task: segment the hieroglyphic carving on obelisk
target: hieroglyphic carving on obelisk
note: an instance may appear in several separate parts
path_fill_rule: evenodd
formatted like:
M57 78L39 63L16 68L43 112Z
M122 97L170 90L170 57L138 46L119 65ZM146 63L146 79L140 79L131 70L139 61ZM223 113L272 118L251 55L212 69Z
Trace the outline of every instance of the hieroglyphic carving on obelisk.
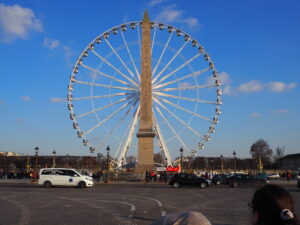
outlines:
M152 75L151 52L151 25L147 11L145 11L143 20L142 25L142 32L141 67L141 74L140 97L140 120L139 129L137 134L138 140L138 166L137 170L141 171L152 170L154 169L154 164L153 143L155 135L152 126L153 126L152 111Z

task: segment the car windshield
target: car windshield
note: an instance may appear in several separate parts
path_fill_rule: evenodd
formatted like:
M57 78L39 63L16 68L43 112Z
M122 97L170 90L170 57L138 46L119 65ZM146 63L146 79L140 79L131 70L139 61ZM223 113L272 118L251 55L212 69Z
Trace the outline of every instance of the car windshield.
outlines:
M82 176L83 174L79 171L76 169L74 169L75 172Z

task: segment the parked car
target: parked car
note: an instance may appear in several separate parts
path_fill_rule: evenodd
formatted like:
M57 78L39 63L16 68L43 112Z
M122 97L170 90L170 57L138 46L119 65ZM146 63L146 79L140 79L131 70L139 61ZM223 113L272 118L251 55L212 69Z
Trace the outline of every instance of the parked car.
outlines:
M298 169L297 182L297 187L300 188L300 168Z
M45 188L49 188L53 186L73 186L81 188L89 187L94 186L94 183L92 178L88 176L84 175L83 175L78 171L76 169L62 168L45 168L40 170L38 184L44 186Z
M211 181L214 185L227 184L229 175L225 174L217 174L215 175L214 175Z
M252 186L259 187L260 187L268 183L269 182L265 179L264 179L257 177L245 174L241 174L237 175L234 175L228 178L228 184L229 186L234 188L243 186L250 187L254 187Z
M279 180L280 179L280 175L277 173L271 173L273 174L268 174L267 177L267 179L274 179Z
M177 188L181 186L197 186L201 188L204 188L210 186L210 182L207 180L194 174L190 173L177 173L172 176L169 181L169 185L173 186L173 187Z

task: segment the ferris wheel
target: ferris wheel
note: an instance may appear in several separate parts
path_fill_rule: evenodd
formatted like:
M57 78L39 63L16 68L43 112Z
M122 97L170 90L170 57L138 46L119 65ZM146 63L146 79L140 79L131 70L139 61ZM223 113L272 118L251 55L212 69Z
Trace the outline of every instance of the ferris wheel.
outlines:
M109 29L90 42L78 58L73 69L68 86L68 107L73 125L77 132L77 136L82 139L83 145L88 147L90 152L104 152L107 145L111 146L113 157L119 167L129 153L134 154L137 148L137 140L136 135L138 127L140 109L141 61L141 42L142 22L130 22ZM194 39L189 34L178 28L161 23L151 22L152 86L152 103L153 129L156 135L155 150L159 151L168 165L172 165L172 158L177 154L180 147L184 149L185 156L194 153L196 149L203 149L206 142L210 141L210 135L215 132L215 125L219 122L218 118L221 113L222 95L221 82L213 61L200 43Z

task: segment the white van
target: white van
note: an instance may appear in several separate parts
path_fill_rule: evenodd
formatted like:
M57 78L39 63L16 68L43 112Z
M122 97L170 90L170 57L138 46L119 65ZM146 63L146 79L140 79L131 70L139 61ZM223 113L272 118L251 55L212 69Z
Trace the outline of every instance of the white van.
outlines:
M63 168L44 168L40 170L38 184L44 186L45 188L49 188L53 186L76 186L80 188L90 187L94 186L94 183L92 178L88 176L84 175L83 175L75 169Z

